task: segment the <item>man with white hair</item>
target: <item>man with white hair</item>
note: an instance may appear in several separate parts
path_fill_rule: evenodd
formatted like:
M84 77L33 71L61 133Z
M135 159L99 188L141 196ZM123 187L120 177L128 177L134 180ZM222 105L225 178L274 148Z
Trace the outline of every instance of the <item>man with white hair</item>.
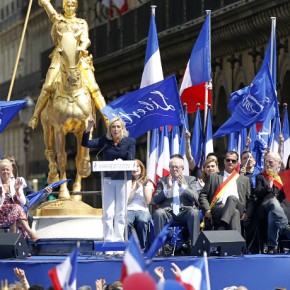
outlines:
M283 184L279 174L281 167L282 161L280 155L277 153L268 153L265 159L265 166L264 171L256 176L256 182L255 195L257 198L257 202L262 208L265 212L267 219L267 239L268 253L270 254L277 253L278 241L279 234L286 235L290 240L290 228L289 224L288 219L280 203L285 199L285 195L283 189Z

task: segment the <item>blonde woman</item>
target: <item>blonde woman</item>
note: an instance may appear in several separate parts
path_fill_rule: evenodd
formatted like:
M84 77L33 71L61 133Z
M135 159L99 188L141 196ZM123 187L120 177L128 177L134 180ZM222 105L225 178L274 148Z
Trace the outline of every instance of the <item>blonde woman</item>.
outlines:
M28 223L26 213L24 212L23 205L27 202L23 192L23 183L22 179L18 178L10 178L14 176L13 175L12 170L13 170L11 162L6 159L2 159L4 160L0 160L0 227L9 227L11 233L15 233L17 230L17 228L22 232L25 237L29 236L31 240L35 241L39 238L37 234L30 227Z
M103 202L104 242L120 242L124 241L125 220L126 198L126 185L124 179L124 172L116 171L110 171L104 173ZM126 130L124 121L119 117L115 117L109 121L109 122L106 134L98 138L91 140L89 140L91 130L94 124L94 120L89 120L87 128L83 135L82 142L82 146L97 150L98 154L102 153L105 160L109 161L118 160L134 160L136 148L135 147L136 142L135 139L128 137L128 131ZM127 188L130 188L131 183L132 173L128 171L127 176L128 179ZM106 252L106 257L111 258L114 253L111 251ZM118 252L115 254L120 257L121 253Z
M146 170L144 164L140 160L136 159L136 170L132 172L132 187L128 197L127 214L127 221L129 236L130 236L133 228L135 227L142 251L144 251L146 247L147 236L149 223L151 219L151 216L149 211L148 206L151 200L154 189L153 183L150 181L146 175Z

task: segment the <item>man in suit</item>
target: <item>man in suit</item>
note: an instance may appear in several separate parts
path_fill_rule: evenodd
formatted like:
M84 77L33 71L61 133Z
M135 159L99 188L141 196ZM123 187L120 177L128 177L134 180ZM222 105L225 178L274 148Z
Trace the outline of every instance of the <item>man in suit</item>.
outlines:
M278 153L268 153L265 159L265 167L264 171L256 176L256 187L254 192L256 199L257 204L259 208L263 210L264 214L267 218L267 239L268 253L272 254L277 252L278 241L279 233L287 236L288 239L290 239L290 228L289 224L288 219L281 205L285 202L285 195L283 189L283 184L281 179L278 175L280 171L282 163L282 159Z
M234 151L228 151L224 160L225 169L221 175L215 173L211 173L206 181L203 189L201 190L199 199L200 203L200 207L203 211L207 220L206 224L211 224L214 229L223 230L238 230L241 234L241 220L246 220L248 215L246 212L248 198L251 191L250 180L249 178L239 174L236 169L238 164L238 154Z
M170 173L168 176L160 178L157 185L156 192L153 198L153 202L158 206L154 214L154 225L155 235L157 236L166 224L171 221L179 221L186 224L189 230L192 246L194 245L199 234L200 224L198 205L198 193L196 187L196 181L195 177L183 175L184 165L184 161L182 156L178 154L171 156L169 165ZM180 203L176 208L176 201Z

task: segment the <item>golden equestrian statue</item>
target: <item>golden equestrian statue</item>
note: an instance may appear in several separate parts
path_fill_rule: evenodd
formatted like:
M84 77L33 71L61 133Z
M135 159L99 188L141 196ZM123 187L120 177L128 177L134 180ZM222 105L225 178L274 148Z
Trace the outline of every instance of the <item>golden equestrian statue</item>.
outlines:
M85 20L76 17L76 12L78 5L78 0L63 0L64 15L57 12L51 4L49 0L39 0L39 5L44 8L53 24L51 34L55 47L51 55L51 63L48 72L35 108L34 114L29 123L30 128L36 128L40 118L44 132L44 139L46 148L45 153L49 163L48 183L56 181L60 179L66 179L66 169L67 157L65 149L65 137L68 132L72 132L77 138L77 149L76 164L77 174L73 186L73 191L77 192L81 190L81 179L89 176L91 172L90 158L88 149L81 146L81 141L83 132L87 126L87 121L95 117L95 107L100 111L106 104L106 103L95 80L92 59L87 50L91 43L88 36L88 26ZM59 198L69 198L70 196L66 183L61 185L59 193ZM107 119L103 116L106 123Z

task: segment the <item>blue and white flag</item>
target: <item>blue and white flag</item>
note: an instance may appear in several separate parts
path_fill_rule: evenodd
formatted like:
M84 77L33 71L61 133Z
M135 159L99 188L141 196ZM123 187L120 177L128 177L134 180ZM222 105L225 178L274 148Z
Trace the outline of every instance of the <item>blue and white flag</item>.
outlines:
M15 116L23 107L26 104L27 100L18 100L16 101L0 101L0 133L4 131L7 126Z
M213 137L215 138L230 134L231 132L239 130L243 128L247 128L258 122L263 122L266 118L269 112L275 112L275 108L277 108L277 101L276 94L268 67L265 66L263 69L261 69L254 79L251 85L246 88L248 89L242 90L243 94L240 101L236 104L235 109L231 116L216 132ZM275 107L271 107L274 102ZM239 94L241 93L241 90L238 90ZM235 93L231 94L234 95Z
M64 262L53 268L48 271L49 276L52 282L53 286L55 290L76 290L77 288L77 258L79 250L78 246L71 254L70 256L66 258Z
M170 139L170 155L177 154L179 154L179 150L180 146L179 147L180 139L180 130L178 126L173 126L171 130Z
M100 111L110 120L114 117L119 116L123 119L126 124L126 128L129 132L131 137L136 138L150 130L166 125L179 126L183 124L183 113L176 81L175 76L171 76L166 79L143 88L129 93L111 102Z
M213 144L212 127L212 120L210 107L208 107L207 117L206 126L205 140L204 145L204 159L206 158L209 153L213 153L214 152L213 148Z
M270 148L270 152L273 152L278 153L279 147L279 136L281 132L280 127L281 129L280 123L280 119L279 117L275 117L273 121L271 133L270 135L268 147Z
M289 123L288 114L287 105L284 105L284 107L283 111L284 111L283 115L283 119L282 134L284 138L283 149L282 147L283 153L283 162L286 169L287 164L287 160L289 155L290 155L290 145L289 128Z

